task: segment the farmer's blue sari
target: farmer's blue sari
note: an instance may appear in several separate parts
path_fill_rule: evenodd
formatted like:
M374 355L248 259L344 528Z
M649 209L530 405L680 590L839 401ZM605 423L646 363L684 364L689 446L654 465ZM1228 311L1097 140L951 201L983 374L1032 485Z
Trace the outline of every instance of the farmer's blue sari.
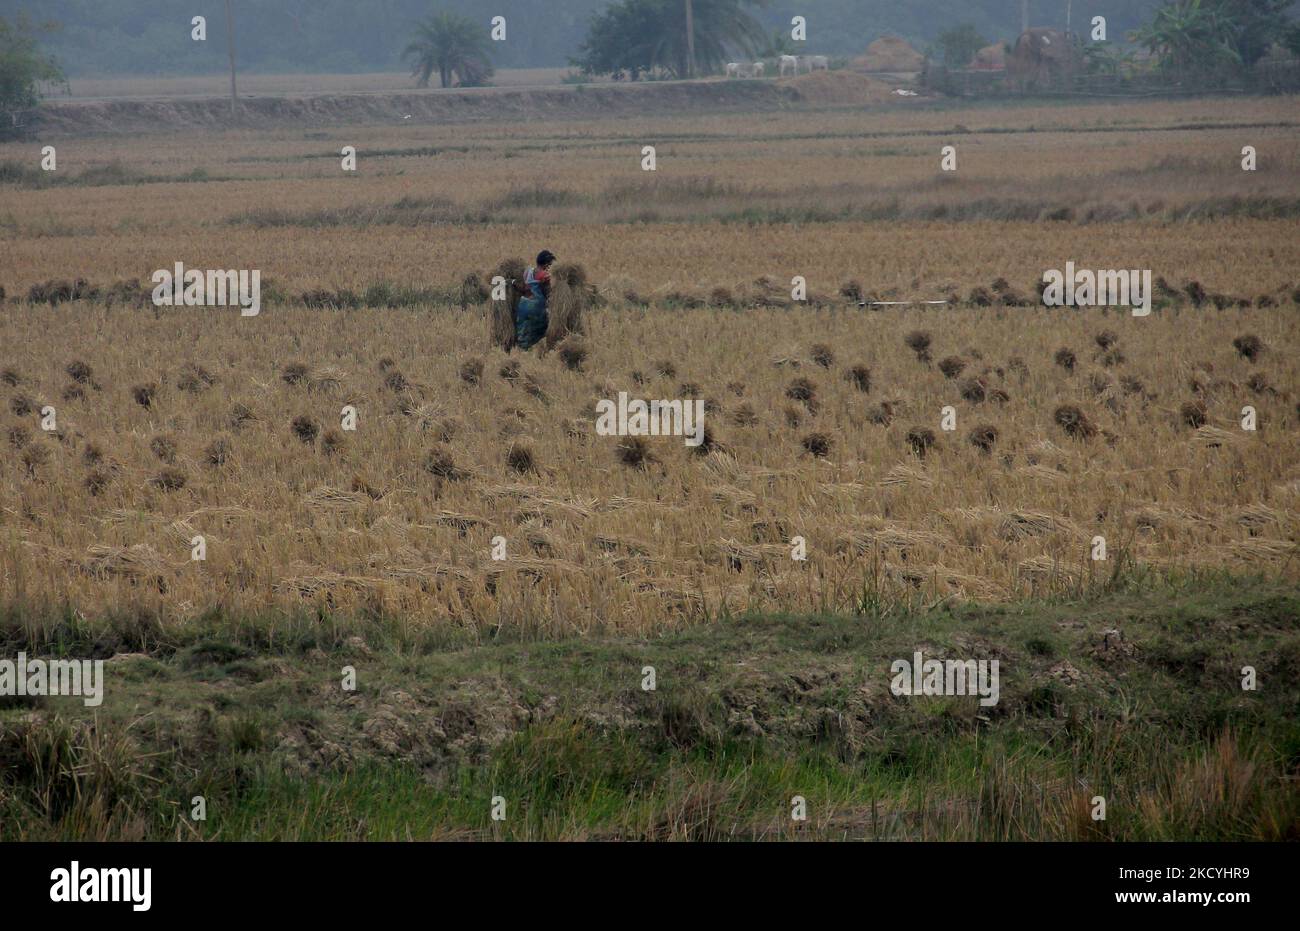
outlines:
M528 350L545 336L549 322L545 296L538 293L533 297L524 297L519 300L516 316L516 334L518 349Z
M534 268L529 268L525 281L531 290L532 296L521 297L518 303L516 313L516 337L518 348L522 350L528 350L545 336L549 320L547 309L547 299L540 286L534 278Z

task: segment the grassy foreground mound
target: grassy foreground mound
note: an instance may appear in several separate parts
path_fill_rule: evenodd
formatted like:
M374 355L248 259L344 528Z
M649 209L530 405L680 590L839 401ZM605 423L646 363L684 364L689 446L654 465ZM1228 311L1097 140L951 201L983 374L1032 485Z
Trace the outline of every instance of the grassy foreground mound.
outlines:
M0 628L0 655L103 656L105 701L93 710L76 698L0 699L0 839L1109 839L1276 840L1300 837L1300 590L1268 583L1222 579L1113 592L1078 602L892 609L856 616L788 616L727 619L650 639L598 638L460 644L411 637L409 626L315 618L252 625L221 618L170 636L148 626L90 630L74 622L37 626L12 616ZM974 697L893 696L889 664L919 650L927 657L999 660L1000 701L986 708ZM791 818L795 795L806 801L807 820ZM1246 665L1256 671L1256 689L1241 687ZM1105 798L1106 820L1092 818L1097 796ZM192 818L201 795L207 819ZM351 668L356 689L342 687Z

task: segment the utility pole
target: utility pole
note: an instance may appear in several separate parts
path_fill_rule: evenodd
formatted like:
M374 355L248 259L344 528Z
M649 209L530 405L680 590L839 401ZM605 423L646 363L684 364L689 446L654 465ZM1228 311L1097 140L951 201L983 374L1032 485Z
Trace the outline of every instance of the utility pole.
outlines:
M693 0L685 0L685 10L687 49L687 75L690 79L695 77L695 60L693 14Z
M1071 22L1072 0L1066 0L1066 34L1070 34Z
M1021 0L1021 32L1023 33L1029 29L1029 0Z
M228 49L230 66L231 88L231 109L232 117L237 115L237 100L235 54L231 0L225 0L228 40Z

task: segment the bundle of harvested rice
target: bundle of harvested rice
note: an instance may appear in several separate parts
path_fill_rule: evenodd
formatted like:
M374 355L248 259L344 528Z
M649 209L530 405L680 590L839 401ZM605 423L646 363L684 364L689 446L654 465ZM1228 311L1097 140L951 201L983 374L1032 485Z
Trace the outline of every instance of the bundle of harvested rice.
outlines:
M404 580L414 580L426 584L433 581L450 581L476 587L481 581L481 577L470 569L442 563L419 566L402 566L386 568L383 572L385 577Z
M512 574L520 575L535 582L546 580L555 581L557 576L581 576L584 571L583 567L564 559L549 559L526 556L514 556L510 560L483 566L480 570L491 578Z
M149 544L137 544L127 547L96 544L88 547L85 558L81 564L84 572L97 578L120 577L135 581L160 581L170 569L168 562Z
M163 531L178 544L187 547L191 544L191 541L198 532L196 528L185 519L180 519L170 522Z
M709 475L720 482L733 484L738 482L765 481L770 483L778 479L797 475L797 469L781 469L741 464L732 453L723 451L713 455L703 462L702 467Z
M296 595L307 600L319 596L331 597L337 592L350 591L356 593L368 593L381 591L386 584L383 578L344 574L328 568L294 564L295 571L302 573L282 578L273 584L273 591L283 595Z
M245 507L234 505L212 505L199 508L186 515L185 519L189 521L199 518L216 522L221 526L229 526L236 521L249 520L261 522L266 520L266 516L262 513Z
M757 567L770 560L788 560L790 551L789 547L784 544L748 544L735 539L721 539L715 546L715 550L725 564L733 571L740 571L746 566Z
M678 578L647 577L636 581L636 590L657 596L664 606L693 618L705 614L727 610L737 613L743 611L747 600L747 587L741 584L714 585L683 582Z
M1068 480L1069 474L1065 472L1040 463L1036 463L1016 469L1016 474L1027 478L1056 483Z
M433 518L434 522L443 525L453 527L463 536L473 529L490 526L490 521L480 516L448 510L440 510Z
M506 300L493 300L490 321L490 343L508 352L516 346L516 311L521 294L520 289L526 276L526 267L524 261L517 259L506 259L498 265L492 276L501 276L506 282Z
M606 552L619 552L639 556L650 556L650 547L642 541L629 537L611 534L596 534L593 539L595 546Z
M562 499L554 496L545 489L537 486L522 484L509 484L482 487L481 492L487 498L496 500L505 499L519 503L512 510L512 515L518 523L540 517L549 520L566 520L585 521L594 514L598 503L594 498L585 499L579 498Z
M1264 561L1272 562L1276 561L1285 562L1293 560L1300 551L1300 546L1291 540L1255 538L1235 541L1227 545L1226 551L1231 557L1252 563Z
M1009 541L1023 540L1032 537L1050 534L1067 534L1073 536L1081 535L1080 529L1067 518L1046 512L1026 510L1016 510L1009 513L1000 524L998 534L1001 539Z
M941 549L948 541L945 537L929 531L885 523L880 527L851 530L843 534L836 540L835 547L837 553L855 553L859 555L870 553L878 549L891 551L905 558L914 550L924 548Z
M1193 435L1193 443L1205 448L1211 448L1228 447L1236 444L1240 438L1238 433L1202 424Z
M759 501L758 495L750 491L728 484L720 484L710 487L710 493L712 498L719 503L743 511L756 511Z
M363 494L346 491L326 485L322 485L307 493L302 500L308 510L317 515L346 514L369 503L369 498Z
M604 512L615 512L627 510L632 510L660 517L667 515L685 513L688 509L681 506L672 505L659 501L614 495L600 505L600 510Z
M932 482L922 469L903 464L899 464L893 467L878 484L882 487L917 485L925 487L931 486Z
M460 304L462 311L466 310L470 307L479 305L487 301L490 297L490 291L477 272L471 272L462 281L460 292Z
M307 379L308 391L315 393L330 393L340 388L343 382L347 377L347 373L335 366L324 366L310 372Z
M1300 479L1293 479L1282 483L1274 485L1272 489L1275 494L1285 497L1300 497Z
M949 594L966 599L995 600L1007 597L1005 590L994 581L982 577L965 574L937 565L926 567L931 577L936 580L936 587Z
M1079 577L1079 572L1050 556L1043 555L1028 558L1019 562L1017 568L1018 575L1025 580L1037 583L1075 584Z
M1285 514L1267 505L1258 502L1237 509L1231 513L1232 520L1244 527L1253 534L1267 526L1273 525L1282 526L1285 522Z
M545 339L545 348L549 351L571 334L582 334L584 330L583 314L591 305L594 291L588 284L585 269L577 264L556 265L553 270L550 296L547 305L549 321Z
M843 497L856 498L865 492L866 486L859 482L839 482L837 483L819 483L815 490L819 493L832 498L839 498Z
M1152 504L1142 508L1133 514L1134 526L1140 531L1146 532L1164 530L1180 533L1184 533L1198 525L1204 526L1210 522L1208 518L1186 509L1177 507L1163 507Z

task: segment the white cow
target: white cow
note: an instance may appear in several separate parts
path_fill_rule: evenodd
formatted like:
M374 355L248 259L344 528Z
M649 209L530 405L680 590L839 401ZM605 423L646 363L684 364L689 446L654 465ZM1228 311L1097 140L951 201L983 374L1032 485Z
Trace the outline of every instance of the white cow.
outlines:
M762 61L753 62L752 69L752 76L755 77L760 78L764 76L765 68L765 63Z
M726 73L726 77L729 78L739 77L740 71L740 64L736 62L730 62L725 65Z
M784 54L780 56L779 65L779 73L782 77L789 73L798 75L798 57Z
M809 72L820 70L824 70L829 71L829 60L827 56L821 55L809 56L805 59Z

